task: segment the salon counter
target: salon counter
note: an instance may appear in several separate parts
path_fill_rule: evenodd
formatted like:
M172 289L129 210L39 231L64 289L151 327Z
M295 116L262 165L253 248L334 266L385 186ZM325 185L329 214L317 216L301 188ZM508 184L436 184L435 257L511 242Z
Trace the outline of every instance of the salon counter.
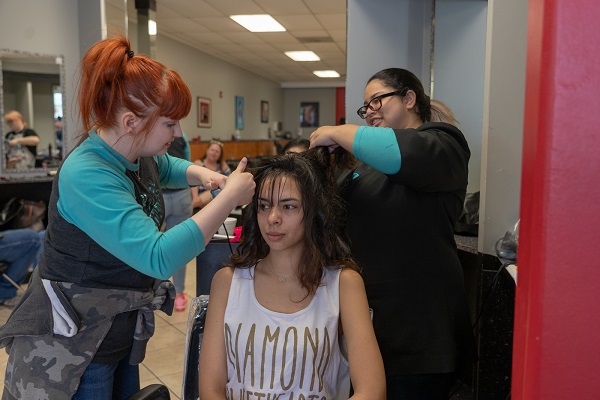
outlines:
M244 157L252 158L273 155L277 154L276 140L239 140L237 141L222 141L223 149L223 154L226 160L239 160ZM192 162L205 156L206 151L210 144L210 141L194 142L190 140L190 149Z
M24 177L4 179L0 179L0 202L2 202L13 197L17 197L35 201L43 200L47 203L49 200L52 188L52 184L54 177L42 176L40 177Z

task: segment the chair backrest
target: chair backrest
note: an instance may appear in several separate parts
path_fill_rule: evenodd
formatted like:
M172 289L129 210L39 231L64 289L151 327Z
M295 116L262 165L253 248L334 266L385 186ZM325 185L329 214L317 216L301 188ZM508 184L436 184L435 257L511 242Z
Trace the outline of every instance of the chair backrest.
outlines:
M199 355L204 330L209 299L209 295L201 295L191 300L186 333L183 380L181 400L196 400L199 398L198 381Z
M152 384L147 386L132 396L126 400L170 400L170 394L169 389L165 385L161 384Z

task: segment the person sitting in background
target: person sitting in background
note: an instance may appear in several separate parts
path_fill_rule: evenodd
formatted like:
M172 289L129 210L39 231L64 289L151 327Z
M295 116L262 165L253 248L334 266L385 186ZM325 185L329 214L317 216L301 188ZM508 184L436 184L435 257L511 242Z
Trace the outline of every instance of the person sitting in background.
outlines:
M62 117L58 116L54 124L55 130L55 142L57 149L58 153L58 157L61 158L62 157L63 137L63 124ZM49 154L50 157L53 154Z
M246 393L253 393L253 398L320 399L349 399L351 381L354 392L351 399L383 400L385 396L385 376L382 359L371 322L364 284L343 233L343 204L328 169L331 158L327 148L269 158L254 171L256 186L253 201L246 207L241 242L230 266L219 270L213 278L199 361L199 390L201 399L247 399Z
M302 138L296 138L291 140L284 146L282 150L282 154L295 153L300 153L308 150L310 145L310 141L306 139Z
M0 232L0 262L4 262L10 265L4 272L8 277L18 284L23 284L31 266L35 267L36 261L42 246L42 237L39 233L32 229L11 229ZM22 296L17 293L17 288L8 280L3 275L0 279L0 304L9 307L14 307L20 300Z
M5 140L8 147L5 149L7 160L7 169L13 169L20 170L35 168L35 158L37 154L37 146L40 142L39 136L33 129L29 129L21 113L14 110L5 114L4 119L11 130L5 135Z
M227 176L231 175L231 169L225 161L223 151L223 144L219 141L215 140L211 140L203 158L195 161L195 164L202 166L211 170ZM200 185L192 193L192 204L194 209L200 209L207 205L212 199L212 194L204 186Z

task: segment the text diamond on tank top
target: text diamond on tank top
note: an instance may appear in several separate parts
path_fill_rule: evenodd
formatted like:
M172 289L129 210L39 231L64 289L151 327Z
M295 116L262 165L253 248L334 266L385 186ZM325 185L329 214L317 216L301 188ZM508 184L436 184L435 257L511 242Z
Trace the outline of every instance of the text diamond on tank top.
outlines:
M260 305L256 299L254 291L254 267L247 269L235 269L233 277L224 318L228 381L226 387L227 400L265 399L276 400L322 399L335 400L348 399L350 386L349 370L347 360L341 355L338 337L339 313L339 282L340 270L324 269L324 285L319 286L310 304L303 310L290 314L273 312Z

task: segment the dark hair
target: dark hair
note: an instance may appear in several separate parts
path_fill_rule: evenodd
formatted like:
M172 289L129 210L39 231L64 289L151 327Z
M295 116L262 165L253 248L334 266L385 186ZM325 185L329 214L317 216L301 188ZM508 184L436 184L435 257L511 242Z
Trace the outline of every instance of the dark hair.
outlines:
M192 102L190 90L178 74L157 61L142 55L134 55L130 48L130 43L127 38L120 36L102 40L93 45L85 54L81 63L81 78L78 99L84 130L84 138L91 129L116 127L118 112L124 108L132 112L137 116L146 120L136 133L143 137L149 132L160 116L179 121L189 114Z
M345 205L338 193L328 167L331 159L327 147L317 147L302 153L292 153L273 157L263 161L261 165L253 170L256 187L252 202L246 207L242 220L243 228L237 253L231 256L232 266L239 268L249 268L268 255L269 247L262 236L257 222L258 202L261 191L270 185L271 194L280 189L274 186L276 179L282 177L295 180L301 193L305 239L305 250L301 257L298 276L301 286L307 290L309 294L314 293L321 282L323 268L351 268L359 271L358 266L352 258L343 227Z
M412 90L416 96L416 111L423 122L429 122L431 118L430 100L429 96L425 94L423 86L420 80L411 72L405 69L397 68L390 68L379 71L368 80L368 83L374 80L378 80L382 81L384 85L399 91L406 89Z
M282 154L285 154L290 149L294 147L300 147L304 149L302 150L308 150L310 145L310 141L306 139L302 138L296 138L291 140L284 146L282 150Z

